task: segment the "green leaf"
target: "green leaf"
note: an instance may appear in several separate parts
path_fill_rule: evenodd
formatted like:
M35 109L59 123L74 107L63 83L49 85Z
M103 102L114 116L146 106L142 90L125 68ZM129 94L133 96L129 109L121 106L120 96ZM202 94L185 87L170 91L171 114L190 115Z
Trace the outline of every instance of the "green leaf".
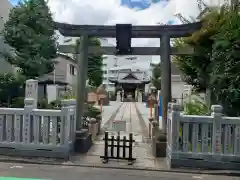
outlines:
M28 78L33 78L41 76L48 73L52 72L54 68L54 59L56 56L57 51L56 42L56 37L54 31L54 23L49 8L44 0L29 0L25 1L12 9L9 15L9 20L5 24L3 32L4 39L10 46L14 48L16 52L16 56L6 59L13 65L20 68L22 73Z

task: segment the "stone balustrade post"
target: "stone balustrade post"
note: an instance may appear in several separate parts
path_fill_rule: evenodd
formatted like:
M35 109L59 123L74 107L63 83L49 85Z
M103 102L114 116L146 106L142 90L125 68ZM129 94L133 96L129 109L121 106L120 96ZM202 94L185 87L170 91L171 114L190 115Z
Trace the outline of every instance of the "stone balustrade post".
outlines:
M33 102L32 107L33 105L36 109L37 108L38 98L38 81L33 79L30 79L26 81L25 94L25 99L32 99Z
M171 150L174 151L179 149L179 133L180 121L181 115L180 117L181 109L182 109L180 105L175 103L169 103L168 107L171 108L168 110L167 131L167 142L169 147L171 147Z
M61 110L62 112L62 118L60 126L60 144L68 144L68 142L74 140L75 133L76 129L76 117L73 104L72 105L73 101L72 100L68 100L66 99L61 101L62 106Z
M23 129L23 142L27 144L32 142L32 138L33 118L32 114L32 110L37 108L38 98L38 81L36 80L31 79L26 81L25 93L24 106L24 110ZM19 125L17 124L16 124L17 126Z
M222 117L222 109L223 109L221 105L212 105L211 107L211 111L212 111L211 115L213 118L213 129L212 146L212 152L216 154L221 154L221 143L222 145L221 140L221 121L220 121Z
M92 135L92 136L93 141L96 137L97 133L97 122L95 118L91 118L90 122L91 126L90 132Z

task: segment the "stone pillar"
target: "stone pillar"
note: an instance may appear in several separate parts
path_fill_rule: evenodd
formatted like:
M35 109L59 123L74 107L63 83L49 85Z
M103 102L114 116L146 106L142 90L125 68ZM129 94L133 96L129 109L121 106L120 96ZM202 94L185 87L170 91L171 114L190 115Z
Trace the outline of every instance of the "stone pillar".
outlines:
M167 132L167 140L168 145L171 149L172 153L174 151L178 151L179 147L179 136L180 120L181 106L179 104L173 103L169 103L168 108L169 106L169 120L167 124L168 125Z
M216 154L221 154L221 143L222 145L221 140L222 140L221 135L221 124L222 120L221 122L222 116L222 106L220 105L213 105L211 108L212 112L211 114L213 117L213 131L212 148L212 152ZM204 140L205 142L205 139Z
M66 100L66 99L61 101L62 106L61 110L63 114L63 120L60 124L60 144L68 144L70 140L72 141L76 138L72 136L76 134L72 132L71 131L71 121L70 114L72 107L73 109L72 101L70 100ZM75 122L73 125L75 126ZM75 130L73 131L75 132Z
M87 76L88 62L88 36L86 35L84 35L81 37L80 44L77 45L77 85L76 112L76 130L79 131L82 129L82 118L84 105L85 93Z
M120 93L120 91L118 91L116 97L117 95L116 100L117 102L121 102L122 101Z
M101 114L100 116L99 114L96 118L98 125L98 133L96 134L100 134L101 130L102 118Z
M89 135L88 130L89 129L82 129L82 120L84 105L85 94L87 78L88 62L88 44L89 38L88 40L88 35L83 35L80 40L80 44L77 45L77 70L78 68L77 75L77 88L76 109L76 136L74 145L75 151L75 152L79 152L84 153L91 147L92 142L91 135Z
M124 90L122 90L122 96L121 100L123 103L124 99Z
M136 88L134 95L135 102L136 101L138 101L138 88Z
M38 98L38 81L33 79L30 79L26 81L25 94L25 99L30 99L34 102L31 103L33 103L32 105L36 108L37 108Z
M159 123L157 121L153 121L152 124L152 132L151 130L152 134L152 138L155 138L157 134L159 131Z
M166 35L165 35L160 38L161 55L161 65L162 71L161 84L161 88L162 86L161 92L163 99L163 108L162 123L162 127L164 132L166 132L167 114L168 106L168 102L171 102L171 96L172 92L171 87L171 56L170 37Z
M38 81L36 80L31 79L26 81L25 94L24 105L25 103L24 110L23 127L23 143L27 144L30 143L31 143L32 133L31 129L32 129L33 126L31 118L31 113L33 109L37 108L38 96Z
M92 135L92 140L95 140L97 135L98 128L97 125L98 127L97 120L95 118L91 118L90 122L91 126L90 132Z
M154 104L154 120L158 122L159 124L159 108L158 104Z
M140 91L138 95L138 102L142 102L142 92Z

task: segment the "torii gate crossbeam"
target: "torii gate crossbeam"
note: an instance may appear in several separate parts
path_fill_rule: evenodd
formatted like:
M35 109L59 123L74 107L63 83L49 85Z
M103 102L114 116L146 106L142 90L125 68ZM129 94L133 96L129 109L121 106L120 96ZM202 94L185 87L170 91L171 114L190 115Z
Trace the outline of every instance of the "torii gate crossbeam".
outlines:
M163 111L162 126L164 131L166 131L167 112L168 104L171 100L171 54L177 55L178 54L191 54L194 52L188 48L187 52L182 49L177 50L170 47L170 38L185 37L191 35L195 31L201 28L201 22L179 25L167 25L145 26L131 26L131 32L129 35L129 31L124 34L120 38L117 32L119 25L114 26L96 25L77 25L55 22L56 27L63 36L77 37L81 37L80 47L78 47L76 52L77 56L78 68L77 113L77 131L81 129L81 122L84 99L86 79L87 79L87 69L88 53L94 53L115 54L120 50L112 47L105 47L101 50L95 49L90 49L93 47L88 47L88 37L106 37L111 38L116 37L118 41L125 41L120 45L125 46L129 39L125 39L125 35L131 38L160 38L160 48L154 47L135 47L131 48L131 52L124 55L161 55L161 66L162 70L161 85L161 93L163 97ZM60 51L65 52L74 52L76 48L60 46Z

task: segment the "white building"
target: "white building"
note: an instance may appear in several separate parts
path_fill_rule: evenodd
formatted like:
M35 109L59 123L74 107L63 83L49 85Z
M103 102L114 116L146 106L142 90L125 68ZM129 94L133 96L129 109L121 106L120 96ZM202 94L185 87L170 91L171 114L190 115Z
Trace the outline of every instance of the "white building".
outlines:
M114 91L114 84L109 81L109 78L111 78L115 76L118 71L118 70L123 69L129 68L138 69L141 71L146 71L150 79L151 75L150 65L151 61L151 56L145 57L147 56L106 56L106 57L103 64L104 64L103 68L104 74L103 78L104 78L103 84L104 84L108 92L109 91Z

